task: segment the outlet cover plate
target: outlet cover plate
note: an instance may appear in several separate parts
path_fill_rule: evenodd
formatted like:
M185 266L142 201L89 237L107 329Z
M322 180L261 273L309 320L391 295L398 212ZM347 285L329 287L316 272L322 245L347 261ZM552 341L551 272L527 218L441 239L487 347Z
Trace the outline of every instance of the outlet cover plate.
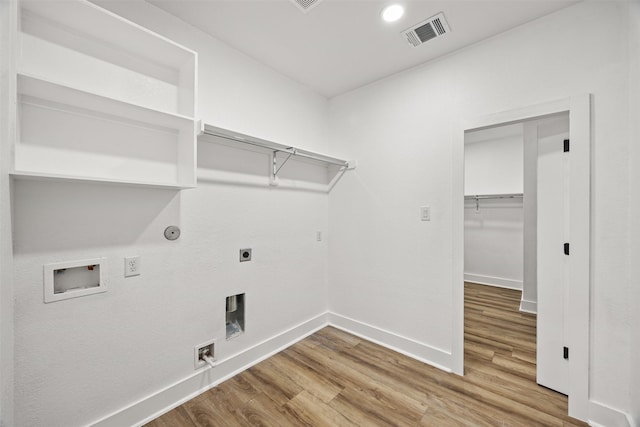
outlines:
M125 277L137 276L141 274L141 263L140 256L135 256L131 257L125 257Z

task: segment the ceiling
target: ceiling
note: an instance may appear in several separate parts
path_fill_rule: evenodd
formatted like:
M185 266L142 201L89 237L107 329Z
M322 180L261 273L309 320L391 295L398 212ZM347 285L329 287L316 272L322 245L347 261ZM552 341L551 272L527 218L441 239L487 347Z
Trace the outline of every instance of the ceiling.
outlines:
M146 0L237 49L329 98L446 54L573 4L576 0L397 0L406 7L404 16L398 22L386 23L380 19L381 8L392 2L375 0L323 0L305 14L289 0ZM452 31L417 47L410 46L401 35L402 31L440 12L444 13Z

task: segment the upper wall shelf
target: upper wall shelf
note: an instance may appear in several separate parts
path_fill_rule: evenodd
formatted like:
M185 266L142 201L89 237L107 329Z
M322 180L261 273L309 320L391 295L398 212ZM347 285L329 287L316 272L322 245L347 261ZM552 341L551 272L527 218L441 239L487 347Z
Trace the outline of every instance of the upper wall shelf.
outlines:
M334 166L342 170L351 169L355 169L355 164L345 160L290 146L281 144L214 126L201 123L200 127L199 140L210 142L218 142L215 138L220 138L240 144L245 144L254 147L258 147L271 152L272 160L271 183L275 183L280 170L291 157L298 157L320 163L329 166ZM276 153L283 153L287 155L283 162L278 166Z
M107 182L165 188L190 188L196 186L196 137L195 106L197 53L85 0L38 1L22 0L20 6L17 70L18 131L14 147L13 176L20 177Z
M44 103L62 103L69 106L73 106L118 118L122 120L130 120L165 128L178 130L185 127L192 127L194 122L192 118L168 112L157 110L80 90L24 74L18 73L17 79L18 87L18 92L24 100L29 99L37 99Z
M46 1L22 0L20 12L20 53L18 63L19 72L81 90L158 110L189 117L195 117L196 53L140 26L116 15L85 0Z
M508 193L503 194L492 194L470 195L465 195L465 200L469 200L492 199L506 199L523 198L523 193Z

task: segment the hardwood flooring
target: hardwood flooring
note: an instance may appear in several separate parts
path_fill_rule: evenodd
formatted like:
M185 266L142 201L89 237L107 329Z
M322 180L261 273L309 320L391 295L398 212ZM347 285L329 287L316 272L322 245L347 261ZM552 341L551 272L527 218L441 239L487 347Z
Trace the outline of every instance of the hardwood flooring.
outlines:
M565 396L535 384L535 316L518 312L521 292L467 283L465 287L465 377L449 374L390 350L331 327L327 327L149 423L148 427L203 426L528 426L584 426L588 425L567 416L567 400Z

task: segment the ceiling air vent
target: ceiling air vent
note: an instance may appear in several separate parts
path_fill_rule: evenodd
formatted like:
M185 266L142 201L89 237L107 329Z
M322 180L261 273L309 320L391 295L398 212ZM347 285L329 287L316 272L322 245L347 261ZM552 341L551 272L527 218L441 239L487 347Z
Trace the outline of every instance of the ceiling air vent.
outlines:
M410 44L415 47L416 47L430 40L450 32L450 29L443 13L440 13L406 30L402 33Z
M291 0L291 2L297 6L303 13L307 13L308 12L318 4L322 0Z

